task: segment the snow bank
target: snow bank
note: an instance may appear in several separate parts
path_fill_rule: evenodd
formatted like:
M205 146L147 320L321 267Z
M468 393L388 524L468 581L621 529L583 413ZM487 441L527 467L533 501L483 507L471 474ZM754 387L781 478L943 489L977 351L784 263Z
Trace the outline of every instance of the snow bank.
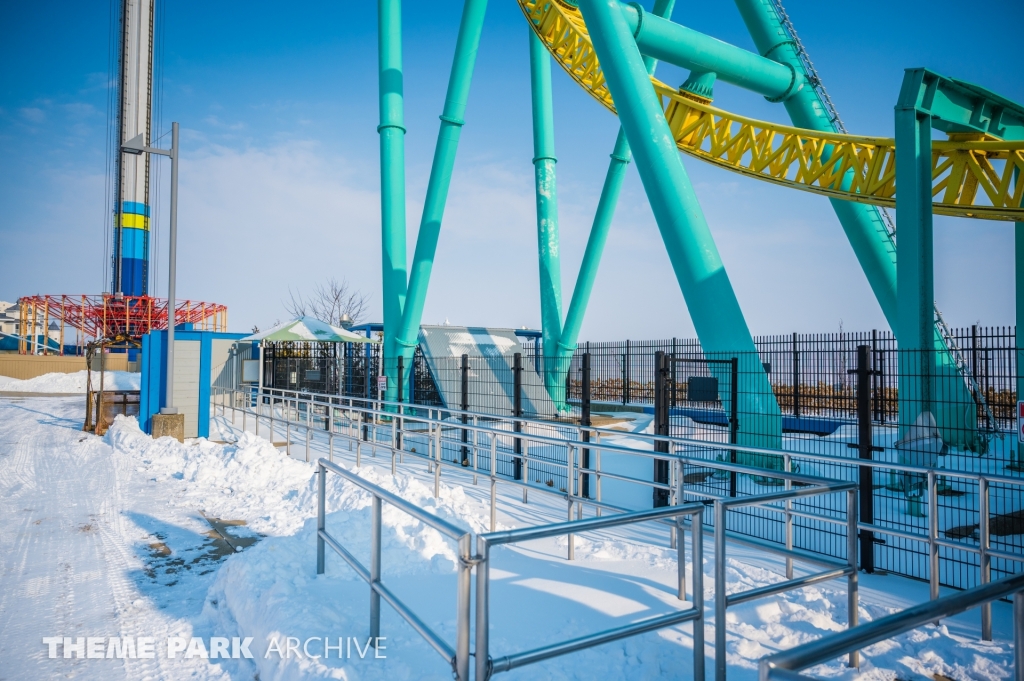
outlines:
M85 393L87 388L87 371L83 370L75 373L49 373L30 379L22 380L0 376L0 391L9 392L62 393ZM141 374L132 372L112 371L106 371L104 379L104 390L140 390ZM94 390L99 389L99 373L93 373Z

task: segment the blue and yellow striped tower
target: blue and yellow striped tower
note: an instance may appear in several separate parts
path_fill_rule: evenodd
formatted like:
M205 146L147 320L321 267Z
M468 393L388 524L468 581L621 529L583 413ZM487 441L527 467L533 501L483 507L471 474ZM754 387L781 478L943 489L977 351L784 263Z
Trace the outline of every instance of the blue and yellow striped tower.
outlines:
M130 296L139 296L148 294L148 271L150 207L144 203L124 200L120 217L120 292Z
M136 155L119 153L117 171L111 291L129 296L148 296L150 223L151 213L149 202L149 154ZM121 0L121 63L118 120L121 145L142 133L147 144L151 143L152 82L153 70L154 0Z

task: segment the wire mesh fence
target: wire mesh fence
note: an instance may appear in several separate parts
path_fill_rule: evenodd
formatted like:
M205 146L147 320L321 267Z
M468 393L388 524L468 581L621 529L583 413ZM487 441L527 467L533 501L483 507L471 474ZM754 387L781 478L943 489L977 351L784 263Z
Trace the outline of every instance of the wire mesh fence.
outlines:
M933 499L920 477L876 466L870 476L869 521L893 534L878 533L868 544L874 568L919 578L928 574L929 546L917 538L934 522L947 543L939 548L940 583L961 588L977 585L980 565L976 549L984 539L979 519L983 503L990 508L989 546L996 552L1024 556L1024 494L1021 486L993 483L984 490L973 473L1019 475L1024 463L1016 437L1017 363L1015 328L978 326L950 331L946 342L954 349L923 352L899 351L890 332L800 334L755 337L756 353L709 354L694 339L582 344L573 355L560 360L544 357L542 347L527 340L521 354L428 358L418 349L408 368L403 360L380 357L380 345L337 345L333 350L279 345L264 354L264 385L373 400L387 398L409 404L408 409L437 409L451 424L439 430L437 450L444 461L459 463L485 443L471 448L464 416L445 411L469 411L510 431L493 439L496 474L565 490L568 446L531 447L518 433L548 434L572 440L571 424L591 425L591 413L648 412L658 421L657 402L663 402L664 424L654 423L654 432L699 441L756 446L779 451L780 455L752 454L688 444L677 452L696 459L730 460L764 470L763 474L735 475L688 463L681 472L684 496L762 494L783 484L770 473L782 469L785 451L795 472L863 483L858 458L867 454L875 462L931 467L939 471ZM837 495L795 500L794 547L845 559L846 541L842 527L819 518L843 519L845 509ZM737 510L729 529L756 537L778 539L784 530L780 516L750 507ZM1021 564L1002 558L991 559L993 578L1019 570ZM666 357L660 380L656 354ZM860 442L865 431L871 442Z

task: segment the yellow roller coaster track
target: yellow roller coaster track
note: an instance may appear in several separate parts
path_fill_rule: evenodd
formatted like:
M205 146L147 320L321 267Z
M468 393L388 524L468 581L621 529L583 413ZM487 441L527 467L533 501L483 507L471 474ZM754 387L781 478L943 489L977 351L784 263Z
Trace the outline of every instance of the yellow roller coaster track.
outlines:
M744 117L711 106L709 101L678 90L652 77L652 83L664 106L666 118L680 150L703 161L759 179L848 201L895 207L895 142L893 138L859 136L797 128ZM933 209L935 214L1024 222L1024 142L1004 141L978 134L961 134L933 143ZM556 0L517 0L526 17L551 54L573 79L609 110L616 111L580 11Z

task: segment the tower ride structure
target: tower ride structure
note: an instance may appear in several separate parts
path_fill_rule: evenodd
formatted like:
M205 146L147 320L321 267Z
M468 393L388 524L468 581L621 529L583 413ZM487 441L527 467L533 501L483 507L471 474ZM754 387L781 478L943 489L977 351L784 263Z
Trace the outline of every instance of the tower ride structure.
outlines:
M146 296L149 290L150 182L150 154L131 154L117 153L115 165L115 200L111 291L129 296ZM117 116L117 125L121 144L143 133L145 141L151 139L155 6L155 0L121 0L120 83Z
M977 433L977 410L953 407L972 403L972 386L936 312L931 287L931 214L1018 221L1018 236L1024 219L1024 143L1019 142L1024 108L982 88L917 69L908 70L903 87L911 89L917 128L897 121L897 129L916 133L892 138L848 135L779 0L735 0L758 53L727 44L671 20L672 0L658 0L651 12L619 0L517 0L529 25L544 376L553 401L564 404L564 374L576 345L627 164L634 159L688 310L708 358L739 358L738 412L758 416L740 421L738 439L741 444L774 447L781 445L781 413L679 152L749 177L827 196L901 349L921 352L912 388L899 390L911 400L901 410L901 424L912 424L922 409L933 412L947 444L977 450L985 445ZM562 318L549 56L592 97L619 117L621 125L568 311ZM438 240L487 0L465 0L439 133L407 288L397 275L406 265L397 259L399 227L404 252L404 227L385 219L385 345L411 362ZM380 0L382 180L383 213L393 215L405 200L396 193L405 172L391 130L401 130L401 99L393 97L395 60L386 63L382 55L400 54L400 0ZM747 89L783 105L792 126L756 120L713 107L714 91L719 82ZM908 263L898 271L895 229L882 209L896 206L897 196L911 196L896 211L912 225L904 250ZM677 89L653 77L657 59L689 70L687 80ZM1024 249L1018 245L1017 301L1024 299ZM945 131L949 139L932 142L921 130ZM731 395L720 396L729 411Z
M19 351L23 354L65 354L65 330L76 332L75 346L79 352L88 340L125 336L136 339L152 330L167 328L169 314L168 301L150 296L151 221L154 217L150 201L150 153L136 154L122 152L122 145L140 135L144 145L152 144L153 89L156 0L121 0L118 27L118 66L117 111L115 120L114 195L109 290L101 295L66 294L25 296L19 299L23 320L40 319L57 323L60 339L57 349L33 336L19 338ZM174 305L173 316L176 324L189 323L199 328L220 331L227 331L227 307L221 304L179 299Z

